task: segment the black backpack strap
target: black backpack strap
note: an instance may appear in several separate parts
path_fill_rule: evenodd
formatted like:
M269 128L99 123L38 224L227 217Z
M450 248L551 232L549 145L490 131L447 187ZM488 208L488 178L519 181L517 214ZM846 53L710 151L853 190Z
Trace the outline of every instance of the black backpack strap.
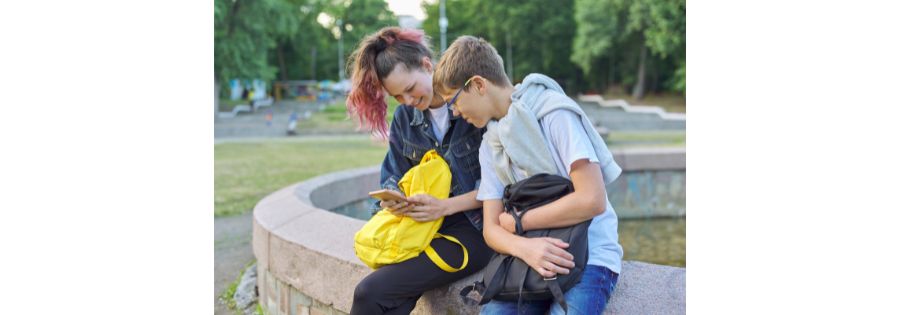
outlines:
M519 210L514 208L512 210L507 212L508 213L514 218L515 224L515 234L518 235L524 235L524 228L522 227L522 223L521 221L524 214L524 211L520 212L516 210Z
M523 298L522 291L523 293L524 284L528 274L531 270L530 266L529 268L525 268L525 270L521 277L521 280L518 287L519 287L518 297L517 308L517 314L520 315L523 313L522 308L522 302Z
M548 281L548 286L556 302L560 304L565 313L567 313L567 306L564 295L556 277L543 280Z
M507 256L502 263L502 265L494 275L490 282L486 282L487 286L484 290L484 292L482 295L482 299L479 304L483 305L490 301L490 298L494 297L502 288L502 284L506 282L507 277L510 266L513 261L514 257L512 256Z

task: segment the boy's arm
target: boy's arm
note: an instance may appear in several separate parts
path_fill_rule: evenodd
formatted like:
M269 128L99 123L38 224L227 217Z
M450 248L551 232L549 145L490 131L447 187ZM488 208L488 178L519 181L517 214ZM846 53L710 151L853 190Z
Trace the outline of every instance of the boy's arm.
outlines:
M487 244L498 253L511 255L521 259L545 278L550 278L558 274L568 274L570 268L575 266L572 255L564 249L570 245L558 239L549 237L533 238L525 238L509 232L499 225L499 216L503 209L501 200L484 200L484 229L483 233Z
M546 205L530 210L522 216L522 228L526 231L530 230L571 226L590 219L605 212L606 203L606 193L600 168L597 163L591 163L586 158L573 162L570 175L574 186L574 192ZM500 219L504 228L514 231L514 220L511 215L504 213Z
M483 232L487 244L497 252L514 256L523 260L532 268L545 277L551 277L558 273L563 274L568 274L570 268L574 267L574 257L564 249L569 246L558 239L545 237L541 238L523 238L505 230L499 224L499 217L503 210L501 201L503 186L493 169L491 158L491 152L487 144L482 142L479 153L479 162L481 166L481 179L478 191L478 199L483 200L484 226Z
M594 148L579 116L570 110L559 110L548 113L544 118L547 129L546 134L554 149L552 154L556 154L560 161L568 166L567 170L574 187L574 192L546 205L526 212L522 219L523 229L528 230L563 227L570 226L590 219L603 213L606 209L606 192L603 177L598 163L591 163L598 161ZM514 219L508 214L500 218L504 227L514 232Z

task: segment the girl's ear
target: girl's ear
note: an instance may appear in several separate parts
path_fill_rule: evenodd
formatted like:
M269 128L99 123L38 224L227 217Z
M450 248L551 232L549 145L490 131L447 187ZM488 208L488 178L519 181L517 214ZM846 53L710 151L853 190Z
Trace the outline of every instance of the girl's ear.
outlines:
M429 57L425 56L423 56L421 61L422 65L421 63L422 67L428 72L431 73L433 72L433 66Z

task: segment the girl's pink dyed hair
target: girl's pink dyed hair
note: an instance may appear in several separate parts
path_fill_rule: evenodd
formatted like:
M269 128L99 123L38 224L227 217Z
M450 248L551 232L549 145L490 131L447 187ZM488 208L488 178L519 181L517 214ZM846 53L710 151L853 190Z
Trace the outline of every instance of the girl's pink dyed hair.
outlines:
M432 52L423 31L414 29L405 29L397 27L386 27L362 40L356 50L351 56L351 87L347 100L348 111L350 115L356 115L361 127L383 137L387 135L386 111L387 107L382 81L394 68L398 64L402 63L410 70L422 68L422 57L432 58Z

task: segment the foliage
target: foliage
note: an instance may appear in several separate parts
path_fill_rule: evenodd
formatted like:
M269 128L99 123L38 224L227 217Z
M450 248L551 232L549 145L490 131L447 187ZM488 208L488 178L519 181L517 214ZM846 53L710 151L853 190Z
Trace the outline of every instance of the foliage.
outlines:
M384 26L396 24L396 19L383 0L214 0L215 75L217 80L222 81L234 78L271 80L276 78L293 80L304 79L338 79L337 58L346 59L355 44L364 36ZM342 56L338 56L338 38L340 33L336 24L337 19L343 19L343 42L345 46ZM330 22L320 23L319 19L320 13L330 18Z
M299 22L297 0L215 0L214 7L214 34L215 66L216 78L223 81L230 78L259 78L266 80L274 78L275 68L268 64L267 56L269 49L274 48L278 39L290 37L297 33Z
M589 86L596 88L610 87L619 84L631 85L636 83L637 71L641 62L640 51L645 48L651 53L646 62L651 90L669 90L681 92L685 91L686 4L684 0L575 0L575 11L576 31L571 58L585 73L592 73L588 76Z
M448 0L445 5L448 19L447 46L457 37L463 35L471 35L484 38L493 44L503 58L512 82L520 82L527 74L538 72L553 77L565 87L574 84L582 75L569 59L572 47L571 42L574 36L575 22L572 15L573 7L573 0L555 1L551 4L545 1L531 0L516 1L510 0L482 1L470 0ZM423 5L428 16L423 23L424 30L433 37L439 36L439 2ZM440 38L435 38L436 50Z
M686 86L686 0L561 0L549 2L538 0L445 0L448 22L447 39L448 45L459 35L472 35L482 37L494 44L504 61L511 79L515 83L534 71L556 78L568 92L624 90L638 83L642 64L645 69L647 90L651 92L672 91L684 93ZM397 21L384 0L214 0L215 75L218 81L235 78L247 79L336 80L345 69L338 69L338 57L346 60L362 38L385 26L396 25ZM439 1L425 1L422 6L427 15L422 27L432 39L432 47L440 58ZM343 43L343 54L339 55L339 43ZM644 49L648 51L646 58L640 58Z

